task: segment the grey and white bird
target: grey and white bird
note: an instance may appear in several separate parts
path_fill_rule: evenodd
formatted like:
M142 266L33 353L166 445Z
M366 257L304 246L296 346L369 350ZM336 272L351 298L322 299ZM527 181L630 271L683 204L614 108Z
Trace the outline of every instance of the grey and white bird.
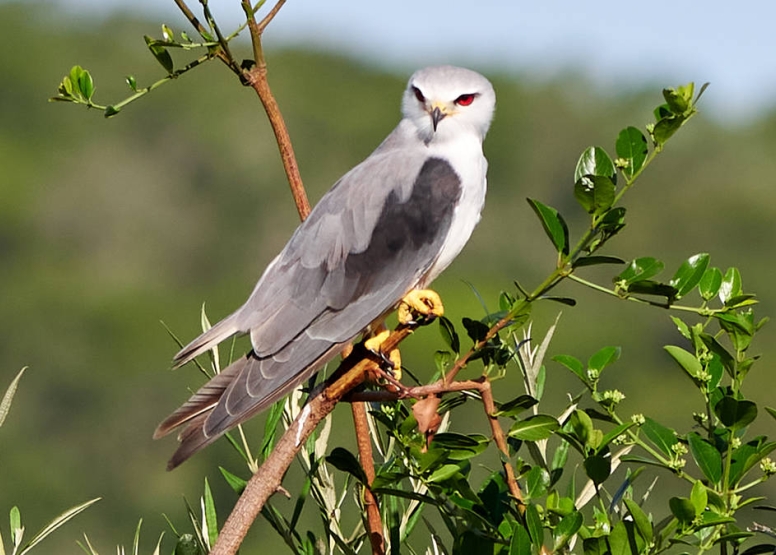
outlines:
M495 107L495 93L489 80L472 70L450 66L436 66L419 70L410 77L402 102L403 120L368 158L345 174L320 200L306 220L299 226L278 256L269 264L245 304L175 354L174 367L182 366L235 334L250 334L252 350L216 375L158 427L153 437L159 438L182 426L180 445L167 466L172 469L230 429L252 417L289 392L341 352L357 335L382 321L408 293L427 287L458 255L478 222L485 198L487 164L481 145L490 125Z

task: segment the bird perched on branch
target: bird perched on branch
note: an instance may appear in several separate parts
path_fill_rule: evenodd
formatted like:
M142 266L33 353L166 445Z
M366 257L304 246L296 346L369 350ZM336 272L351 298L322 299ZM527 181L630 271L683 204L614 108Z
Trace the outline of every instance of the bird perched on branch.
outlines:
M471 70L449 66L423 68L412 75L402 98L403 119L372 154L342 177L321 199L278 256L267 267L245 304L180 350L174 358L175 368L187 363L235 334L250 334L252 350L216 375L158 427L153 437L158 438L181 426L180 445L167 466L173 468L229 430L268 407L330 361L362 332L373 334L366 347L378 351L383 334L377 333L384 317L403 302L422 314L441 315L442 306L434 291L423 291L458 255L478 222L485 198L487 162L482 153L482 142L490 126L495 106L495 93L488 79Z

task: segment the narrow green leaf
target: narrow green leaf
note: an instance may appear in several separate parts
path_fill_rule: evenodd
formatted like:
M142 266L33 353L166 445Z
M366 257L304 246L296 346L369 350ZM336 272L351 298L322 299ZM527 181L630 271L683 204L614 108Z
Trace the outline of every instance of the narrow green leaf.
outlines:
M722 282L722 274L719 268L713 267L708 267L704 273L699 283L699 291L702 298L706 301L708 301L715 297L719 292Z
M218 536L218 530L217 517L214 500L212 494L207 478L206 476L203 496L201 501L202 505L203 519L203 537L207 542L207 546L210 550L215 544Z
M229 486L231 487L233 491L239 495L243 493L248 481L232 473L223 467L219 466L219 470Z
M690 500L695 509L696 516L704 512L707 506L708 497L706 488L700 480L697 480L693 485L693 487L691 491Z
M690 451L695 462L704 475L712 485L719 484L722 476L722 456L714 446L695 432L688 433L688 440Z
M496 416L511 417L515 416L537 404L538 400L529 395L523 394L505 403L497 403L497 407L498 409L495 414Z
M165 47L158 44L158 41L145 34L144 39L149 49L157 61L168 73L172 73L174 69L174 65L171 56Z
M627 162L627 166L622 169L623 173L630 178L641 169L648 154L648 141L641 131L636 128L631 126L621 131L618 136L615 147L617 156Z
M128 75L125 79L129 87L133 92L137 92L137 84L136 79L133 75Z
M651 442L665 455L669 457L672 455L672 446L678 442L675 431L664 426L647 416L644 423L640 428Z
M648 516L646 514L636 502L628 498L624 498L624 502L636 526L637 530L641 536L647 543L651 543L653 538L653 528Z
M528 198L527 201L539 218L547 235L550 239L558 252L568 255L569 249L569 233L567 225L562 217L557 210L540 202L540 201Z
M438 318L440 333L445 342L455 354L460 354L460 340L453 324L448 318L442 316Z
M78 85L80 91L83 96L87 101L91 99L93 95L94 91L94 86L93 79L89 72L84 69L79 76Z
M588 256L577 259L573 264L574 268L597 265L608 264L625 264L626 261L618 257L594 255L595 256Z
M533 546L540 550L544 542L544 533L543 524L536 505L529 503L526 507L525 518L528 531Z
M20 380L27 367L23 367L17 374L8 387L0 403L0 426L1 428L8 414Z
M525 441L537 441L549 438L554 432L560 428L557 419L549 415L538 414L517 422L509 429L508 436Z
M660 148L676 133L686 120L686 118L679 116L670 116L660 119L655 125L652 134L653 140Z
M95 498L69 509L55 518L33 537L30 541L19 553L19 555L24 555L49 535L73 518L101 499L102 498Z

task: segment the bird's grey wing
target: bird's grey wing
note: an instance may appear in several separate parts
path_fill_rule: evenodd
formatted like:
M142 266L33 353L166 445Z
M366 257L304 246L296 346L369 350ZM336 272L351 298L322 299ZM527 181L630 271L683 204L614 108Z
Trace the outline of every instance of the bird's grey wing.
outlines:
M391 175L390 168L399 173L396 160L388 160L385 167L371 173L350 172L322 199L282 252L265 273L248 302L235 315L241 329L250 330L254 351L227 369L232 378L218 381L224 387L216 404L207 383L187 404L188 409L165 427L166 432L188 421L179 451L185 458L226 431L256 414L300 383L339 352L341 346L394 306L418 281L434 262L446 238L461 189L460 177L446 160L439 158L423 159L408 184ZM386 181L376 183L376 174Z

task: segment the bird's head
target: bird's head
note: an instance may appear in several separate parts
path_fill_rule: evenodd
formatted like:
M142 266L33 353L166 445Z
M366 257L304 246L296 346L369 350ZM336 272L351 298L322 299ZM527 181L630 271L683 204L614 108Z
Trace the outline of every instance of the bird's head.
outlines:
M413 123L424 142L443 139L451 133L456 133L456 128L469 128L484 138L489 128L495 107L495 93L490 82L480 74L464 68L449 66L434 66L418 70L410 78L403 97L403 116Z

